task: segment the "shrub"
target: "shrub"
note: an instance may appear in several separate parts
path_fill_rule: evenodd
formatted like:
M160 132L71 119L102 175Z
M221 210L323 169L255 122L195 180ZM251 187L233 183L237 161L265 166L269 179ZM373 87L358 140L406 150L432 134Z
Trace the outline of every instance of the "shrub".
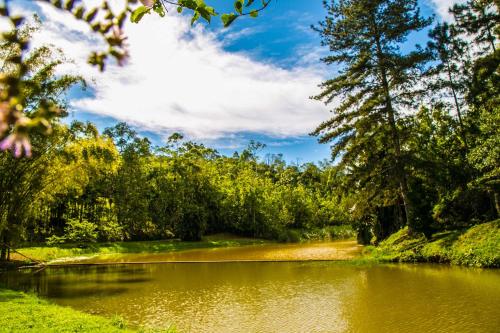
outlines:
M184 241L197 241L201 240L204 233L207 227L207 221L208 219L207 214L204 208L191 203L182 209L182 214L179 214L178 219L178 223L176 223L176 233L179 238Z
M67 223L65 229L65 233L64 237L65 237L67 241L71 242L82 243L87 243L96 242L98 236L97 227L95 224L84 219L80 221L76 219L70 219Z
M124 231L122 226L114 219L108 219L104 218L106 219L101 219L100 224L98 228L99 239L106 241L123 241L124 237Z
M302 241L302 234L300 230L290 229L284 229L278 234L277 239L279 242L290 243L297 243Z

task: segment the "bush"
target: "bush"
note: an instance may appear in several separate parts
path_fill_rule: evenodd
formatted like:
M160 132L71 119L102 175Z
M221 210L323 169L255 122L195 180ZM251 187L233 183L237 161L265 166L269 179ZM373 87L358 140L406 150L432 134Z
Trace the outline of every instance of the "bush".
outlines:
M64 236L68 242L85 243L89 243L96 242L98 236L97 227L95 224L84 219L80 221L76 219L70 219L67 223L65 230L65 234Z
M325 228L329 235L331 240L339 240L356 238L356 232L353 228L352 226L347 224L348 225L340 225L330 226Z
M124 231L122 226L114 219L101 219L100 224L98 228L99 239L105 241L124 241Z
M309 230L304 232L303 237L304 239L312 241L327 241L340 240L351 239L356 237L356 233L354 229L353 229L351 225L337 225L333 226L328 226L324 228L319 229L315 229Z
M200 241L207 227L207 221L208 219L207 214L204 208L194 204L190 204L183 208L181 213L176 224L176 233L179 238L184 241Z
M48 245L58 245L63 244L68 240L65 238L67 237L54 235L46 239L47 246Z
M290 243L297 243L302 241L302 234L300 230L290 229L284 229L278 234L277 239L279 242Z

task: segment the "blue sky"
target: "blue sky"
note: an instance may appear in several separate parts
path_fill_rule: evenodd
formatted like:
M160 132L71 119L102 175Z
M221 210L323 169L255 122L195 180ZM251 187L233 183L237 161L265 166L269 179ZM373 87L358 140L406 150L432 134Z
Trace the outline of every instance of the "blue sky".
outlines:
M320 0L276 0L257 19L245 18L237 20L229 29L223 29L218 20L209 25L199 24L193 28L189 27L187 17L171 14L163 19L149 15L138 25L129 24L125 29L130 40L131 62L124 68L111 67L102 75L84 63L90 49L98 48L103 43L87 32L88 28L76 22L70 17L43 5L36 7L45 22L43 30L36 39L38 44L51 43L63 49L68 57L75 60L73 67L66 65L65 72L82 73L90 82L90 89L86 93L74 88L70 94L72 110L69 120L93 121L101 129L121 121L127 121L156 144L160 144L174 131L182 132L188 138L211 146L226 154L243 149L251 139L264 143L268 146L261 154L282 153L287 161L295 163L314 162L329 158L329 146L317 144L316 138L308 136L315 126L328 118L328 107L307 98L318 92L317 85L335 70L321 65L319 58L328 51L320 47L319 37L309 27L323 19L325 13ZM422 0L421 5L423 16L439 15L446 17L445 9L453 0ZM231 0L216 0L209 2L222 12L231 10ZM425 32L411 36L408 49L416 43L425 43ZM34 7L25 3L24 11Z

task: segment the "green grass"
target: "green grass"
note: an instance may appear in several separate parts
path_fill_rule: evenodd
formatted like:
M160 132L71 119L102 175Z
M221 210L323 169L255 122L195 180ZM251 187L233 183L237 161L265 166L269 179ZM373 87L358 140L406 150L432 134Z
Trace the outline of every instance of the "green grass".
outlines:
M365 258L385 262L426 262L449 263L457 265L461 265L477 267L500 267L500 219L487 223L480 224L463 231L451 231L434 234L429 241L422 234L414 235L410 235L407 228L403 229L392 235L376 247L368 247L365 251Z
M33 295L29 295L24 293L5 289L0 289L0 332L10 332L14 333L31 332L42 332L46 333L55 332L61 333L68 332L74 333L87 332L119 333L134 332L149 332L142 330L136 330L128 329L124 321L118 317L110 319L80 312L73 309L52 304ZM172 333L175 331L171 329L163 332L168 332Z
M155 253L179 251L194 249L224 247L231 247L266 243L266 241L257 239L237 238L230 239L226 234L220 237L216 236L208 237L202 241L198 242L184 242L176 240L158 241L128 242L104 243L96 243L88 244L84 249L73 244L66 244L54 246L40 246L20 248L16 250L30 258L40 261L48 262L57 259L65 258L86 257L105 254L126 253ZM24 259L19 257L16 259Z

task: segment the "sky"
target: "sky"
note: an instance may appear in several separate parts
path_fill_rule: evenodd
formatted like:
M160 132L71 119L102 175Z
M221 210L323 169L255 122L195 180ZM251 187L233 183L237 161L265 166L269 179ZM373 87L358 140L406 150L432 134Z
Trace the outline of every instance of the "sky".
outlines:
M309 27L323 19L325 14L321 0L275 0L257 19L247 18L238 19L229 29L223 29L218 19L209 24L201 22L191 28L188 14L178 15L174 9L164 18L147 14L139 24L127 23L125 30L130 47L130 60L125 67L110 65L103 74L85 63L89 52L103 47L103 42L82 23L48 5L27 0L13 0L17 10L27 14L37 12L43 20L43 29L34 37L33 47L49 43L61 48L72 63L63 66L60 72L83 75L90 85L85 92L80 87L72 89L69 95L70 115L66 120L93 121L101 130L124 120L155 144L161 145L172 132L180 132L188 139L203 143L225 154L241 151L252 140L267 144L261 155L282 153L286 161L294 163L316 162L330 158L330 145L316 143L318 139L309 135L320 123L328 119L330 107L308 98L320 92L317 85L334 74L335 68L327 67L319 61L329 51L321 46L318 35ZM419 0L424 17L435 15L438 20L450 20L447 10L455 0ZM206 0L221 12L231 11L231 0ZM412 35L406 47L410 48L417 43L425 44L425 32ZM122 0L110 0L111 6L119 6ZM84 0L89 4L100 0Z

